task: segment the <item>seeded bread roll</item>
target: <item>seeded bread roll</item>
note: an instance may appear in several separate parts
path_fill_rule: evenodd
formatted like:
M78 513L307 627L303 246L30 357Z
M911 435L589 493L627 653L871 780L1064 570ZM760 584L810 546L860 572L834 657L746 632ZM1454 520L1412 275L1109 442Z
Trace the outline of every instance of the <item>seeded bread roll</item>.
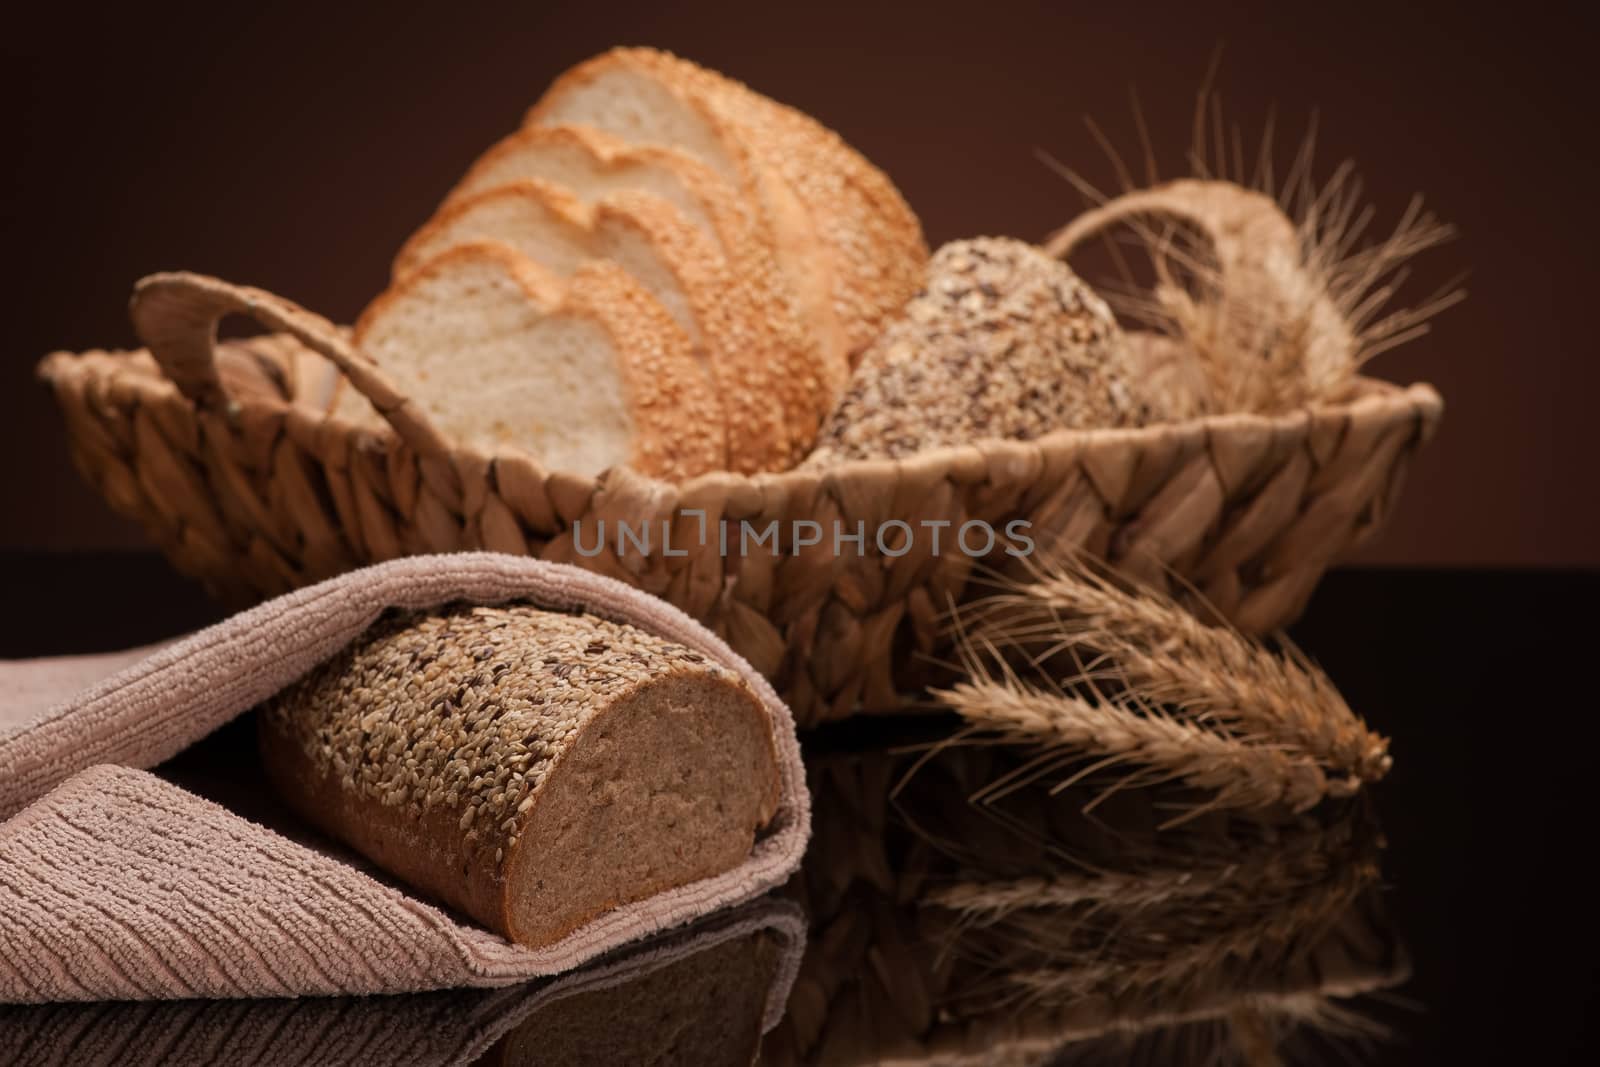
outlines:
M997 438L1030 439L1061 428L1139 425L1167 417L1158 400L1143 392L1126 342L1107 305L1063 264L1028 243L1002 238L980 238L947 243L930 260L926 282L864 357L804 466L814 468L849 459L903 457L929 448Z
M397 877L518 943L546 946L617 906L726 871L743 861L779 803L779 772L771 725L757 697L737 675L686 648L596 616L506 607L457 607L434 614L392 613L354 644L263 706L259 728L264 766L279 793L302 816Z

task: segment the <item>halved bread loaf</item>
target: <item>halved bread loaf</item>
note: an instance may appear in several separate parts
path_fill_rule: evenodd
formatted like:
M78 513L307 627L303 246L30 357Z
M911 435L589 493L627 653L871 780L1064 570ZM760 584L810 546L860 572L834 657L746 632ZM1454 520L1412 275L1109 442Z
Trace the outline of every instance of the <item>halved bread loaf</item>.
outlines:
M665 199L646 193L626 190L608 195L592 208L549 182L521 179L452 201L402 248L394 264L395 277L402 278L421 264L456 246L478 240L497 240L564 277L593 259L608 260L623 268L668 311L687 335L722 404L727 430L730 469L748 473L785 468L793 452L783 409L773 383L777 344L746 280L733 273L718 246Z
M722 405L682 329L652 296L615 263L587 261L565 282L501 242L481 241L456 245L397 281L362 314L355 331L355 345L380 364L402 391L422 404L441 431L480 448L514 445L528 450L547 468L591 475L621 464L673 481L728 466Z
M708 165L680 151L658 145L631 145L592 128L557 125L528 127L515 132L484 153L447 197L440 213L444 214L456 203L495 188L528 179L545 182L590 205L621 192L640 192L663 198L721 248L729 268L751 296L757 327L772 338L772 370L768 384L773 402L784 412L790 447L777 468L787 468L806 452L833 400L821 374L822 347L817 331L802 322L794 293L777 265L771 236L757 216L757 208Z
M824 339L824 379L833 397L846 381L852 358L876 336L882 322L916 290L928 254L916 219L885 177L839 139L807 117L760 96L740 84L664 53L648 49L617 49L575 67L556 81L528 116L527 125L583 124L636 144L656 144L680 149L708 165L759 209L774 239L780 268L795 291L804 321Z
M395 613L265 705L258 721L263 762L276 789L299 814L396 876L522 945L547 946L607 911L732 869L748 858L756 836L774 817L781 787L772 725L758 697L739 676L680 645L605 618L514 606L449 608L434 614Z

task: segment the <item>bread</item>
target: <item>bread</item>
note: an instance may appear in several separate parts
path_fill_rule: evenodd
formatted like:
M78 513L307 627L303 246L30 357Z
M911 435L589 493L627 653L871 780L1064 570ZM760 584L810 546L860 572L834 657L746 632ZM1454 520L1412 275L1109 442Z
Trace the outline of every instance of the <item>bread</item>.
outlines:
M615 263L585 262L566 284L505 244L483 241L458 245L428 261L393 285L363 313L355 329L354 344L378 363L404 393L419 402L442 431L486 451L508 444L526 448L547 468L591 475L621 464L673 481L728 466L722 406L685 333L663 308Z
M361 639L266 704L259 719L263 763L276 789L303 818L362 853L385 870L517 943L547 946L609 910L731 869L747 858L757 834L773 817L779 797L779 772L771 724L758 698L738 675L683 647L607 619L514 606L448 608L437 614L391 613Z
M749 294L753 326L769 338L771 369L761 401L784 413L788 450L770 469L788 469L806 453L834 399L821 383L819 342L813 331L803 327L793 295L779 272L770 236L755 217L755 209L709 166L680 151L656 145L630 145L591 128L559 126L521 128L482 155L445 199L441 214L460 201L496 188L532 178L590 206L620 192L640 192L664 199L721 248L729 269ZM740 446L732 447L736 469Z
M648 193L626 190L610 194L591 207L559 187L543 181L520 179L454 200L408 241L395 260L394 275L400 279L425 261L461 244L489 238L509 245L540 265L566 277L592 259L610 260L624 269L671 314L687 335L723 407L730 469L748 473L787 467L791 451L787 422L771 387L777 342L756 307L756 294L729 267L719 247L666 200Z
M807 117L764 98L736 82L662 52L648 49L616 49L577 66L558 79L528 116L527 125L587 125L632 143L673 146L706 164L756 206L773 239L780 269L796 296L803 320L823 341L822 375L830 392L842 387L854 356L876 336L883 322L914 291L927 255L917 220L888 180L837 137Z
M1063 264L1024 242L1001 238L982 238L948 243L930 261L926 283L866 355L805 466L815 468L850 459L903 457L929 448L993 438L1030 439L1061 428L1136 425L1166 417L1156 401L1143 393L1124 339L1107 305Z

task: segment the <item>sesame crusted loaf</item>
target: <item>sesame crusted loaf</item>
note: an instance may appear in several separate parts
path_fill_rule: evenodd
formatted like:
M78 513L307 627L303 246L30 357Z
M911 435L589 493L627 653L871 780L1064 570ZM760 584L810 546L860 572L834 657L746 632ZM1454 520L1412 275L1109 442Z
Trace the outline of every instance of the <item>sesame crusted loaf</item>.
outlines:
M738 676L686 648L618 622L514 605L448 608L432 614L391 613L353 644L264 705L258 722L263 760L274 786L304 818L363 853L382 868L520 944L546 946L612 908L732 869L748 855L757 833L773 817L779 794L777 756L770 725L758 698Z
M738 83L661 51L618 48L577 66L558 79L528 116L528 125L586 125L636 144L664 145L681 150L711 167L754 205L772 237L780 270L796 297L803 322L822 340L822 378L831 399L846 381L852 361L916 287L927 253L917 220L887 178L826 129L804 115L770 101Z
M777 168L810 216L833 272L832 311L844 330L852 364L881 331L883 326L918 286L929 255L919 221L889 177L849 146L839 135L802 112L756 92L729 78L657 49L631 49L639 62L655 62L668 78L698 79L728 101L727 108L765 166Z
M508 444L528 449L548 468L589 475L622 464L672 481L728 466L722 405L684 332L660 304L618 265L598 260L583 264L566 283L501 242L481 241L456 245L397 281L362 314L353 339L406 393L422 402L441 430L484 449Z
M804 466L816 468L850 458L898 458L936 446L965 444L985 438L1031 439L1056 429L1137 425L1166 418L1158 397L1146 396L1125 340L1106 304L1062 263L1025 242L1001 238L981 238L947 243L931 259L925 284L867 353Z
M621 267L669 312L688 337L724 409L730 468L747 474L787 466L791 450L784 413L774 401L772 375L778 343L757 306L756 294L729 266L719 246L664 198L630 189L611 193L591 206L560 187L541 180L519 179L453 200L407 242L395 260L394 275L400 279L426 261L458 245L480 240L498 240L563 277L593 259L607 260Z
M771 237L756 217L755 209L709 166L681 151L657 145L631 145L594 129L557 125L519 129L483 154L447 197L441 215L460 200L524 180L535 179L591 206L617 193L638 192L664 199L721 249L729 269L748 293L754 319L751 326L771 339L771 372L761 401L784 413L788 450L770 469L786 469L804 456L832 402L821 381L819 341L801 322L793 293L778 269ZM739 446L732 447L737 467Z

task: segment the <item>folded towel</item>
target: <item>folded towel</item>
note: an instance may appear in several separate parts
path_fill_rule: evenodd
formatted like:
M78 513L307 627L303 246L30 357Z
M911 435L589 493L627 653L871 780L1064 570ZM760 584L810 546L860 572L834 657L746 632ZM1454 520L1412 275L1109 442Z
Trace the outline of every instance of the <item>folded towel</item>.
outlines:
M627 1063L663 1062L752 1063L760 1035L771 1028L781 1013L804 949L804 920L797 906L768 897L622 949L567 975L501 989L440 991L399 996L0 1006L0 1061L13 1067L43 1067L65 1063L160 1067L219 1064L312 1065L319 1067L433 1067L484 1062Z
M617 582L571 567L504 555L465 553L401 559L347 574L270 601L125 665L99 657L74 661L91 685L47 708L17 704L65 692L73 661L13 666L0 677L22 681L0 694L0 831L0 1002L412 992L452 987L505 985L570 970L623 944L756 897L784 881L798 866L809 830L809 806L791 714L764 679L712 634L669 604ZM741 675L771 713L780 761L781 797L777 813L744 862L732 870L612 910L551 945L530 950L464 923L347 863L300 844L141 770L160 763L285 687L360 635L388 608L425 609L456 601L488 604L516 599L552 610L581 610L622 622L694 649Z

